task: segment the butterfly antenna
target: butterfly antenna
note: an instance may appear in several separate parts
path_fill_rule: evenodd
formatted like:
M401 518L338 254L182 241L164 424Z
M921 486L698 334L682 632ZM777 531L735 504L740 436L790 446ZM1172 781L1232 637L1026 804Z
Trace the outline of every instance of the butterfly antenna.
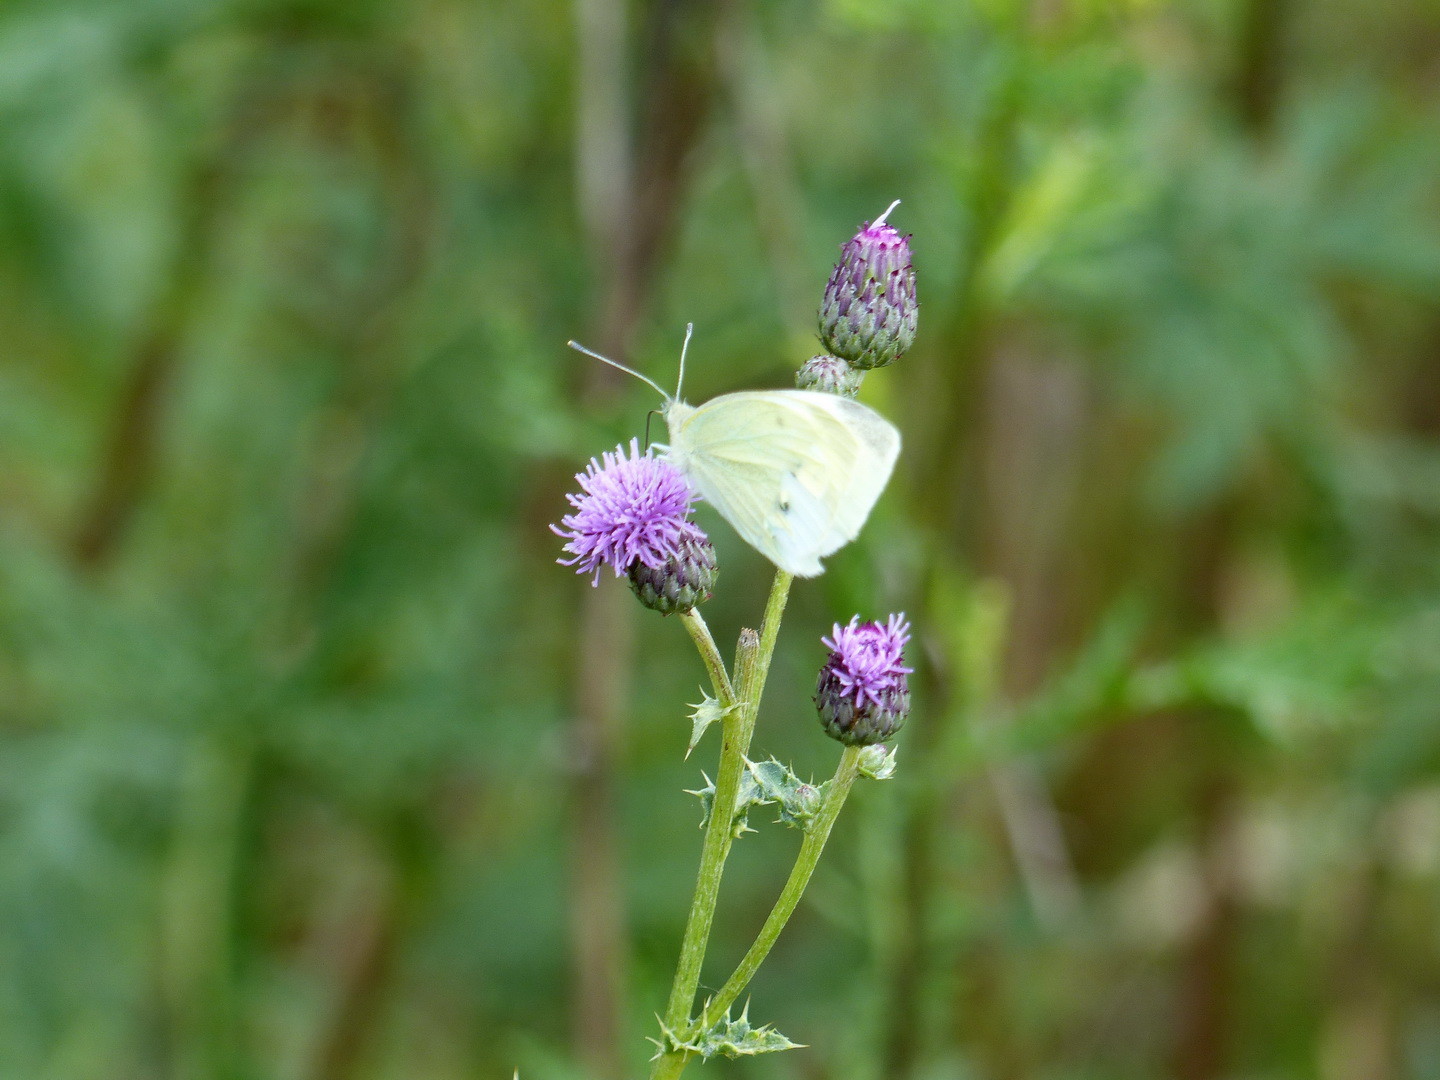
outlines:
M656 383L646 376L622 364L585 347L574 340L567 341L568 347L639 379L657 391L664 398L668 399L666 392Z
M900 204L901 200L897 199L871 224L871 228L877 227L885 223L886 219L893 210Z
M679 375L677 383L677 388L675 396L675 400L680 400L683 383L685 368L685 361L693 331L693 323L687 323L685 337L682 346L682 352L679 367Z

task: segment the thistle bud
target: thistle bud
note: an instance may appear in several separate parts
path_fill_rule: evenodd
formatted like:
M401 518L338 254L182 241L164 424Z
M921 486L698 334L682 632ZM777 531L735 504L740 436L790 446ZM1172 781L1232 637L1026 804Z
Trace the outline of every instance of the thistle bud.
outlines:
M896 750L879 744L865 746L860 756L858 763L858 771L861 776L871 779L882 780L891 778L894 774L896 766Z
M804 363L797 374L796 385L798 389L830 393L849 398L855 398L865 374L838 357L825 354L817 354Z
M687 522L663 561L655 567L638 560L629 567L628 576L632 590L644 606L665 614L688 612L711 596L717 575L717 566L714 549L707 537L699 528Z
M864 227L842 247L842 258L835 267L825 289L819 315L819 329L822 344L832 354L863 370L886 366L903 354L913 342L917 327L918 308L909 239L884 222L885 215Z
M900 615L891 615L886 625L875 622L860 624L856 615L847 626L834 625L832 637L821 640L831 651L819 675L815 700L822 725L829 736L847 745L870 745L887 740L899 731L909 714L910 698L907 676L913 670L903 666L903 649L909 638L909 626Z

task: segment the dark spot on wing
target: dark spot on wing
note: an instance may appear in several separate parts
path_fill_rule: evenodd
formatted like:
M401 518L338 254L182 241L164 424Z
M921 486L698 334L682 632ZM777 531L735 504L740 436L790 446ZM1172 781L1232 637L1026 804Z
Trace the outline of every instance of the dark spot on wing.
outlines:
M788 514L791 508L791 502L787 495L782 495L778 501L777 506L782 514ZM795 469L787 470L787 478L789 484L798 481L798 476Z

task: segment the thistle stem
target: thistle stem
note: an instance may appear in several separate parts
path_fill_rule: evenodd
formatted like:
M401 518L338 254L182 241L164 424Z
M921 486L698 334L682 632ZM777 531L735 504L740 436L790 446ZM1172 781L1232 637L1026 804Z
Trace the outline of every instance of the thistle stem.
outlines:
M736 702L735 693L723 659L703 617L696 609L681 613L681 620L694 642L711 681L713 690L722 708L732 708Z
M752 630L742 631L736 655L734 689L716 678L717 671L723 675L725 669L703 620L695 613L684 621L716 686L722 705L739 704L721 720L721 756L712 811L703 842L701 860L674 979L663 1022L665 1030L678 1032L688 1027L690 1010L697 990L724 867L734 836L734 810L762 693L793 575L777 570L758 635ZM662 1050L651 1073L652 1080L679 1076L691 1054ZM729 691L729 700L720 694L722 685Z
M759 647L754 667L749 673L749 682L743 681L739 689L740 700L746 703L741 712L745 714L747 722L742 753L747 751L758 713L760 700L769 670L772 656L793 576L785 571L777 570L767 602L761 627Z
M674 1080L679 1077L693 1055L685 1052L664 1052L654 1059L655 1063L650 1074L650 1080Z
M799 902L815 869L836 820L858 775L859 761L865 747L851 746L845 749L818 813L806 833L794 866L780 895L755 940L730 977L710 1002L699 1021L698 1028L703 1030L718 1022L747 986L775 943Z
M733 816L721 812L722 807L733 807L737 801L745 751L741 744L746 709L742 700L740 707L731 709L721 719L721 753L712 812L705 832L699 869L664 1021L666 1029L677 1031L688 1022L690 1007L697 989L725 860L733 835ZM755 631L742 630L736 656L736 681L743 687L759 646L759 639ZM731 700L722 704L737 704L732 691Z

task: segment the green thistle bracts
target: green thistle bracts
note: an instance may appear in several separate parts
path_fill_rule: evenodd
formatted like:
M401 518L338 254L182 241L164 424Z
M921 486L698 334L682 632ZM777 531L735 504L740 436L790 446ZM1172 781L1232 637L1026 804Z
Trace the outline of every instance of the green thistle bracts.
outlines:
M632 590L644 606L665 614L689 612L712 595L718 572L714 548L706 536L697 528L692 526L682 530L672 549L659 566L652 567L638 560L629 567L628 576Z
M873 224L868 224L842 247L842 258L835 267L825 289L819 313L819 335L826 350L861 371L886 366L898 359L912 345L917 331L918 309L909 240L883 221L884 215Z
M864 372L836 356L825 354L817 354L805 362L797 373L796 385L799 389L836 394L848 398L856 397L864 377Z

